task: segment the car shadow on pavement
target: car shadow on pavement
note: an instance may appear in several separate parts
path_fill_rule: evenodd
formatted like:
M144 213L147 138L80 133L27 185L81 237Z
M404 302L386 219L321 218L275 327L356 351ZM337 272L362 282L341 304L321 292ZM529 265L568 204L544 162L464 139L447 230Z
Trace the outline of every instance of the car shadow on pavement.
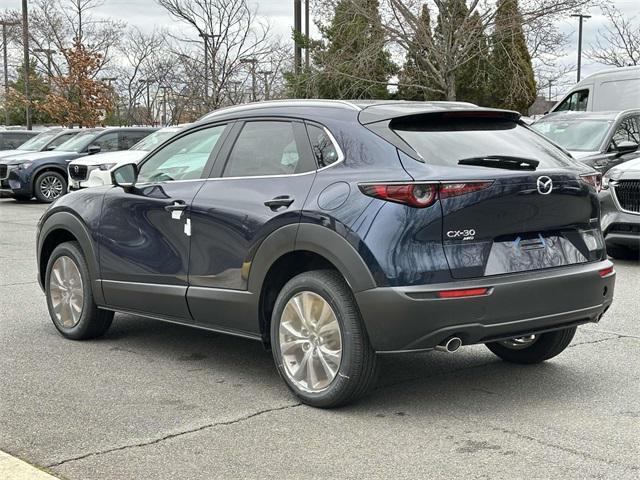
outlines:
M457 354L430 352L379 357L379 374L376 386L368 397L339 411L356 415L376 409L396 412L399 416L406 410L446 408L448 403L459 402L485 404L490 403L493 410L500 411L515 407L524 397L529 405L543 404L550 398L570 397L576 385L591 383L594 378L579 378L585 371L575 372L559 358L539 365L512 365L498 359L481 345L462 348ZM278 375L270 352L265 350L260 342L129 315L117 314L112 328L99 343L108 342L110 350L134 353L159 364L178 362L187 370L196 367L200 370L214 372L228 378L250 377L251 382L266 387L287 389Z

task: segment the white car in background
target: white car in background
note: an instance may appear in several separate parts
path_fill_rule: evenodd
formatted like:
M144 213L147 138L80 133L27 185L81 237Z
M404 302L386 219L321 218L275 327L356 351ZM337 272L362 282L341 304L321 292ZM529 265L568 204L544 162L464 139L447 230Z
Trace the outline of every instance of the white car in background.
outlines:
M74 190L111 184L111 171L119 166L128 163L137 163L144 158L146 154L171 137L188 125L181 125L163 128L147 136L134 145L128 150L98 154L74 160L68 164L69 190Z

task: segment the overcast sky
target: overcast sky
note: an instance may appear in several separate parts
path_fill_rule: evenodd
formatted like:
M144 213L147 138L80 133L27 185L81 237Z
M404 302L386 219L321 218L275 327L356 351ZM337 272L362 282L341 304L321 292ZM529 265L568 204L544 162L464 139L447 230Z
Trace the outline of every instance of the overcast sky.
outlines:
M156 27L163 28L178 29L180 24L169 16L164 9L157 5L154 0L104 0L104 4L95 10L95 14L116 18L146 30L152 30ZM269 20L275 31L285 39L289 38L293 22L293 2L289 0L255 0L251 1L257 8L259 15ZM594 16L585 22L583 34L585 49L596 39L598 29L602 28L606 22L597 9L593 9L590 13ZM571 33L574 41L564 60L568 64L575 64L577 55L577 19L570 18L560 23L560 27L567 33ZM638 15L640 20L640 0L613 0L617 7L629 16ZM0 9L20 9L20 0L0 0ZM603 68L583 58L583 76Z

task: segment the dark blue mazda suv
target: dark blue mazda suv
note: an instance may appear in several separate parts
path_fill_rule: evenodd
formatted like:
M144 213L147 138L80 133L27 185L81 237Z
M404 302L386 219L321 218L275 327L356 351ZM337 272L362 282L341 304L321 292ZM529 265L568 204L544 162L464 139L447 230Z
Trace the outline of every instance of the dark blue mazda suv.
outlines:
M568 346L579 324L598 322L613 300L615 272L605 253L597 192L601 174L572 160L562 150L525 126L515 112L485 109L462 103L351 102L341 101L284 101L240 106L213 112L150 152L138 165L126 164L112 172L113 185L82 190L60 198L43 214L38 231L39 277L55 327L67 338L79 340L100 336L108 330L115 312L125 312L262 341L272 352L278 370L287 386L307 404L320 407L340 406L364 394L375 381L377 354L432 350L455 351L462 345L483 344L505 361L536 364L555 356Z

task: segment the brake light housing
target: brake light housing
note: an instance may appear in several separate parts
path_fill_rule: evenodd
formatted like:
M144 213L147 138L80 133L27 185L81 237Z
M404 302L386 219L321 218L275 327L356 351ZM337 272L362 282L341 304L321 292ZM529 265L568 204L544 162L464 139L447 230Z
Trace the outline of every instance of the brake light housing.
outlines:
M438 198L443 199L459 196L485 189L492 185L493 181L486 180L474 181L440 182L389 182L363 183L359 184L360 190L366 195L383 200L389 201L406 205L417 208L425 208L434 204Z

